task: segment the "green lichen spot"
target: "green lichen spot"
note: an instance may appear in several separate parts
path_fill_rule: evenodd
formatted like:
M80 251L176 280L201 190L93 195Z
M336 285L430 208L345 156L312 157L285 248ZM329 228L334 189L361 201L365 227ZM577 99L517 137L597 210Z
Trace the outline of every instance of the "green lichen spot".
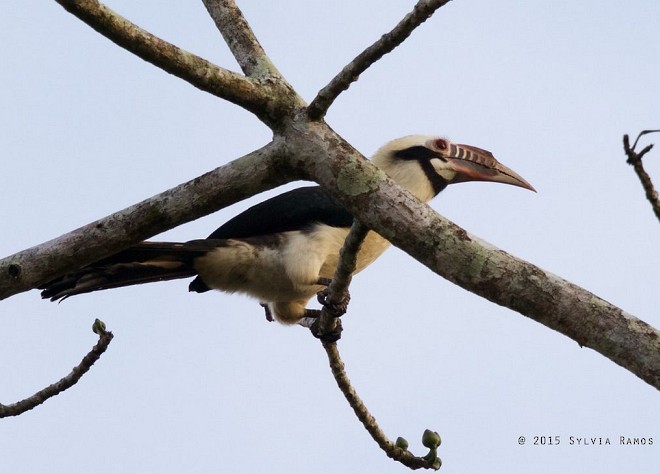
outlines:
M349 163L339 172L337 179L337 186L339 190L348 195L353 196L374 191L378 186L378 180L364 175L364 171L359 164L353 163Z

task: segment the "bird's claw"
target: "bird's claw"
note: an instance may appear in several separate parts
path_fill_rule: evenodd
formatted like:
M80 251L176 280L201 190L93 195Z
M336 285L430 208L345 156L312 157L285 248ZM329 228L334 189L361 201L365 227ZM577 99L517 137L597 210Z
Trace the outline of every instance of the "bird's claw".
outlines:
M341 334L343 330L342 324L340 319L336 318L334 320L334 328L331 332L323 331L320 325L320 318L317 318L310 327L310 331L312 332L313 336L319 339L324 342L332 343L336 342L341 338Z
M343 294L340 302L336 303L329 301L328 289L327 288L317 293L317 299L320 304L325 308L332 317L338 318L344 315L347 311L350 300L350 295L348 291Z

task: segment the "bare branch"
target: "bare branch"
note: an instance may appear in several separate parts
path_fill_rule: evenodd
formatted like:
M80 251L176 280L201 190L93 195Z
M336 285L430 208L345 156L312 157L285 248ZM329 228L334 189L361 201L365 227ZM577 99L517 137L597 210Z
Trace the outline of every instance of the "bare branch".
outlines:
M112 254L130 245L187 222L191 221L258 193L293 180L276 162L281 158L279 147L275 141L263 148L183 184L52 240L0 260L0 299L31 289L58 276Z
M308 115L311 120L317 120L324 117L328 109L334 101L342 92L350 87L351 83L356 81L361 73L368 69L372 64L401 44L412 32L416 28L429 18L435 11L449 2L451 0L420 0L411 12L404 17L390 32L385 34L377 41L362 52L323 88L311 103L308 109Z
M268 84L260 84L253 80L231 71L221 68L206 60L182 49L140 28L96 0L55 0L63 7L95 30L115 43L146 61L186 81L204 91L236 104L253 113L267 124L272 124L273 118L280 114L282 108L287 108L290 98L282 98L280 93Z
M341 360L336 342L323 342L323 346L326 351L332 373L338 386L344 395L357 417L372 437L385 453L389 457L399 462L412 469L424 468L437 470L440 466L440 461L436 458L431 461L422 457L415 456L409 451L398 446L389 439L378 425L375 419L368 410L353 387L345 371L345 366Z
M643 187L647 199L652 206L655 215L660 221L660 199L658 193L655 189L650 177L643 167L642 161L642 157L653 148L653 144L650 144L638 152L634 151L640 138L645 134L660 132L660 130L645 130L640 132L631 148L629 141L629 137L626 133L623 138L624 146L624 150L627 156L627 163L632 165Z
M17 416L32 409L76 384L106 350L113 338L113 334L105 329L105 325L98 318L93 325L93 331L99 335L99 339L97 344L92 349L71 372L57 382L41 390L28 398L10 405L4 405L0 404L0 418L12 416Z

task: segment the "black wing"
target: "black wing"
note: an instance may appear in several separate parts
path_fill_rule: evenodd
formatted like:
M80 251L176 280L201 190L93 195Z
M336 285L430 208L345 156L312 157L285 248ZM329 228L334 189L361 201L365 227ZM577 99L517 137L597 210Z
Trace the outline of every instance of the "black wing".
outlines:
M211 234L207 239L224 239L254 237L269 234L304 229L315 223L322 223L334 227L350 227L354 218L345 209L319 186L313 186L294 189L267 200L250 208L228 221Z
M313 186L294 189L267 200L250 208L228 221L211 234L207 239L236 239L265 236L282 232L307 229L315 223L321 223L334 227L348 227L352 225L353 217L336 201L318 186ZM198 276L189 284L189 291L201 293L211 290Z

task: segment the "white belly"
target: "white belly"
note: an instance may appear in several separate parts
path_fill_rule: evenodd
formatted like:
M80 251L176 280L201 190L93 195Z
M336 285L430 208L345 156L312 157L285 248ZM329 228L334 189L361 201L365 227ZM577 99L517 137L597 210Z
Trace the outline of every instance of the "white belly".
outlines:
M195 268L203 281L211 288L229 292L238 292L247 294L267 303L281 303L279 315L275 304L275 318L293 323L302 317L308 300L317 294L323 287L317 284L319 277L332 278L337 265L339 251L344 241L349 229L318 225L309 231L293 231L285 233L281 239L266 240L260 244L259 239L227 240L226 244L195 260ZM374 232L369 232L358 256L357 273L378 257L391 244Z

